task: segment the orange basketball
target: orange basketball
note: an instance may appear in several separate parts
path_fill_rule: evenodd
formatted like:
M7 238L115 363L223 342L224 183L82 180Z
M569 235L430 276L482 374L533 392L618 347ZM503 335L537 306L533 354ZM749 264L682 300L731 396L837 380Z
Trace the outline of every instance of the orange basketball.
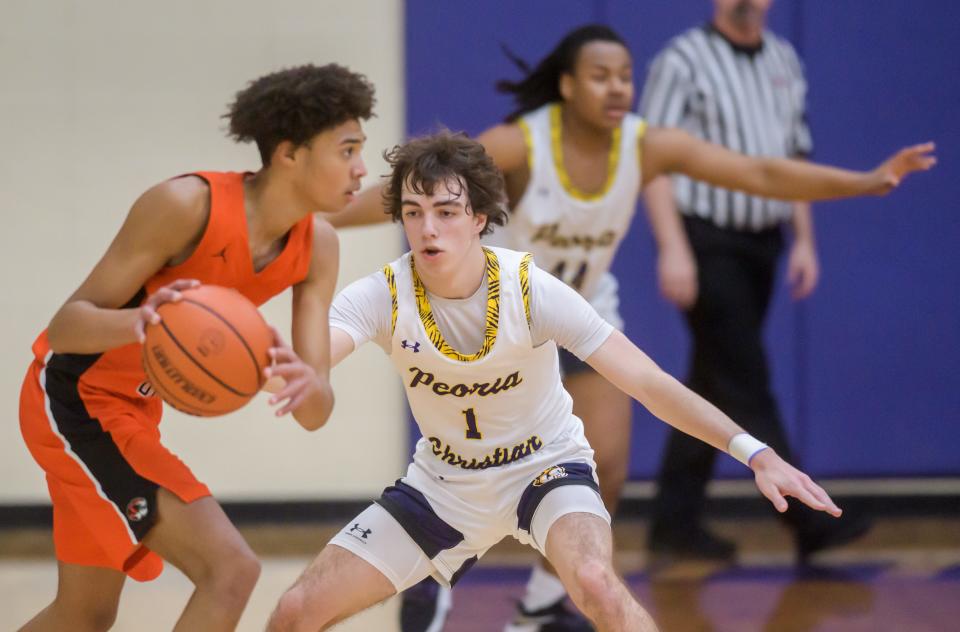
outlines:
M260 390L264 383L263 370L270 362L268 353L273 341L272 332L254 304L236 290L213 285L204 285L183 291L179 302L161 304L157 311L161 318L160 324L147 324L142 353L143 365L149 381L160 396L171 406L188 414L207 417L225 414L242 407Z

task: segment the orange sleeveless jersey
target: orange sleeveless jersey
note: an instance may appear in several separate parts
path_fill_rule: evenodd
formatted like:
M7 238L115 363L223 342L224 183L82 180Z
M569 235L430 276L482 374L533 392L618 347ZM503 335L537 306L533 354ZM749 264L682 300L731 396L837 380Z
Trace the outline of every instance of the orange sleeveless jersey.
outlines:
M207 181L210 188L210 207L208 223L197 247L188 259L179 265L163 268L147 281L144 288L125 307L140 305L146 296L172 281L183 278L197 279L204 283L235 288L257 305L304 279L308 271L312 249L312 216L305 217L290 230L285 247L275 260L258 273L254 271L248 240L242 173L200 172L193 174ZM94 355L69 355L78 361L66 363L76 368L79 394L90 416L97 417L118 405L118 398L127 406L134 406L149 418L159 422L162 407L159 398L147 395L146 377L141 365L141 349L139 344L131 344ZM50 350L45 329L34 343L33 352L38 362L45 363Z
M31 453L45 471L54 511L54 541L58 559L66 563L118 569L141 581L152 579L162 571L162 560L141 543L156 520L157 489L162 486L187 503L211 494L206 486L197 480L187 466L161 444L158 425L162 410L161 401L145 385L138 343L95 354L53 354L44 331L32 346L36 359L29 369L21 391L20 412L21 430ZM204 283L234 287L258 305L307 276L312 248L312 215L303 219L290 230L285 247L278 257L259 273L254 272L248 240L243 191L243 173L196 173L210 185L210 211L207 225L197 248L183 264L160 270L126 306L135 307L151 292L178 278L195 278Z

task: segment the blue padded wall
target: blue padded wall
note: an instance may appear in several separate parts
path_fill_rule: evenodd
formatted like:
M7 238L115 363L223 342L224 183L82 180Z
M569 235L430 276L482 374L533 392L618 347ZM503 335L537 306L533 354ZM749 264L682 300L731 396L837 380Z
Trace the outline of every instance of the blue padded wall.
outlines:
M960 475L960 362L957 351L960 346L960 215L957 171L960 125L954 119L960 103L960 5L950 0L876 0L870 3L826 3L795 0L775 3L770 18L771 28L794 43L804 59L810 85L810 116L816 143L815 160L852 168L869 169L901 145L936 139L941 165L933 172L915 177L890 196L816 204L815 215L823 274L817 293L805 303L793 303L780 283L766 333L778 398L796 450L811 473L819 476ZM443 126L475 134L501 120L510 110L510 100L493 90L495 80L519 76L500 49L502 44L532 63L547 53L566 31L586 22L607 22L627 39L634 57L638 92L643 83L650 59L673 35L709 19L710 3L621 0L544 0L464 2L406 1L407 130L412 136ZM657 294L654 244L641 207L614 267L621 283L627 334L672 374L683 376L689 343L679 314ZM637 406L632 441L631 477L643 479L654 477L665 434L663 425ZM744 476L744 468L724 457L718 472L725 476Z

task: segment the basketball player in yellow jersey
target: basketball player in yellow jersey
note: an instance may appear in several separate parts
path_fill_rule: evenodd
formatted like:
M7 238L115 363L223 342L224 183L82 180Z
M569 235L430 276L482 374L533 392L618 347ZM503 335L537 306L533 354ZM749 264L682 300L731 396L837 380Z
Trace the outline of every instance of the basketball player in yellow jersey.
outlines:
M514 95L517 108L504 122L477 137L505 176L512 216L497 243L533 253L539 264L578 289L603 317L619 329L622 325L617 309L616 283L608 268L634 214L639 190L660 175L677 172L721 186L774 198L812 200L887 193L911 172L930 168L935 162L932 143L905 148L870 172L855 172L791 160L751 158L702 141L681 130L649 128L630 113L634 101L633 62L623 39L606 26L585 26L570 33L518 83L501 82L498 88ZM630 425L630 399L588 366L563 353L564 385L574 399L574 413L585 421L586 435L596 452L601 491L610 512L615 509L628 468ZM509 632L536 632L548 620L555 630L586 630L562 610L563 590L558 580L537 567L533 572L518 620ZM386 221L378 188L364 193L342 212L329 218L336 227ZM420 632L420 628L404 625L404 632ZM656 185L669 188L669 180Z
M609 632L655 632L657 626L613 570L610 518L599 495L592 452L561 381L556 345L562 345L669 424L733 456L752 469L758 488L780 512L787 509L785 494L835 517L842 513L821 488L735 424L727 416L668 375L612 325L604 321L581 295L537 266L531 255L509 249L484 247L479 238L505 219L503 177L480 144L460 134L441 133L395 148L388 156L392 169L387 192L392 217L400 221L411 250L388 266L349 285L333 300L330 323L330 362L337 363L370 340L383 347L404 383L411 410L423 434L405 476L340 530L281 598L267 626L270 632L320 631L431 576L452 585L491 547L509 534L549 557L573 599L599 629Z

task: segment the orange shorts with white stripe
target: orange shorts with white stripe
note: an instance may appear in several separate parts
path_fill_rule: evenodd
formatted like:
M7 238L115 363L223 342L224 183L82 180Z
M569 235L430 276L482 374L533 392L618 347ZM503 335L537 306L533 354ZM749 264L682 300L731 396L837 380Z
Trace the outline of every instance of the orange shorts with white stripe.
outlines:
M209 490L178 457L161 445L157 422L134 405L126 405L122 396L110 407L99 406L94 417L85 402L77 373L57 365L70 361L70 356L49 355L46 361L35 360L29 368L21 390L20 407L21 432L33 457L45 472L53 509L53 533L57 559L65 563L120 570L139 582L156 578L164 568L161 558L142 543L157 519L156 497L159 486L165 488L187 503L209 495Z

